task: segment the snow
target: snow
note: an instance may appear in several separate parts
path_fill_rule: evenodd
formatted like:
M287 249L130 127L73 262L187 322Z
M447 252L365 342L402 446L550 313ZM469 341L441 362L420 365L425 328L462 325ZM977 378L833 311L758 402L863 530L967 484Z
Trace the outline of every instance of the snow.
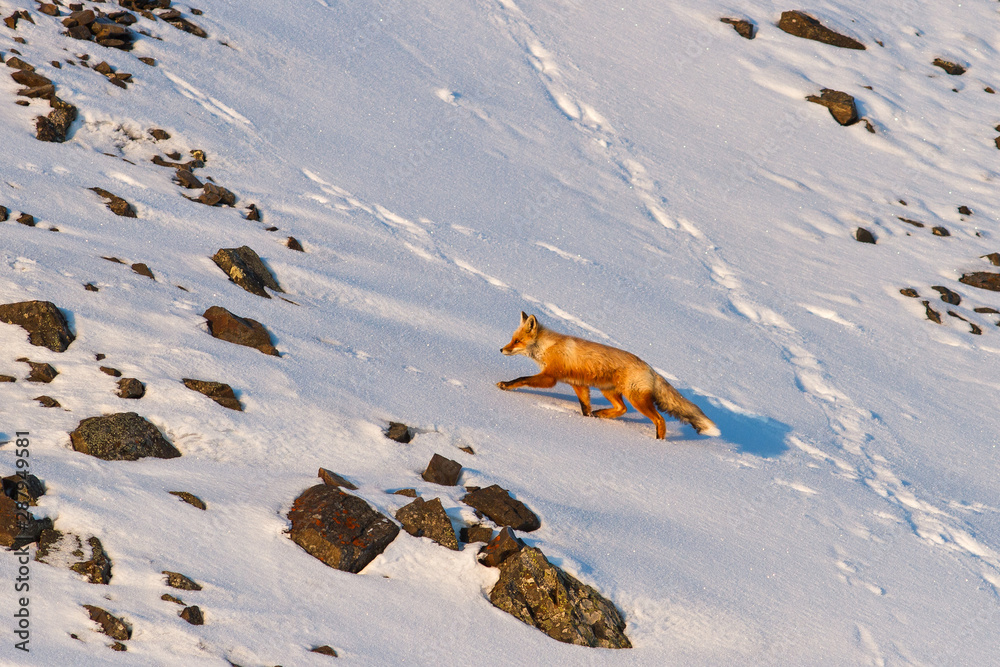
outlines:
M211 35L204 41L157 21L130 54L68 39L27 0L0 0L0 14L30 9L37 23L0 28L0 52L16 47L82 114L66 144L36 142L32 121L47 105L13 106L17 83L2 77L0 205L36 216L38 228L2 222L0 303L51 299L66 313L78 338L62 355L29 345L21 328L0 325L0 373L25 377L21 356L52 363L61 373L51 385L0 384L0 441L31 431L31 469L49 488L36 510L66 531L99 537L115 564L110 586L93 586L67 570L31 564L32 653L0 650L4 664L327 665L310 647L329 643L347 664L990 664L1000 647L1000 500L996 491L1000 328L975 306L1000 307L1000 297L956 282L997 247L996 97L983 88L1000 89L995 6L815 1L804 10L869 47L853 52L789 36L773 26L786 6L764 0L608 3L552 2L213 3L191 19ZM435 452L463 463L462 485L500 484L538 513L543 526L524 539L619 605L635 648L615 652L562 645L491 606L486 596L497 574L475 564L475 546L456 553L404 533L359 576L333 571L285 536L289 506L323 465L359 484L358 495L388 514L409 501L386 492L408 487L441 499L457 527L473 518L458 489L429 485L418 476ZM499 355L524 309L557 330L625 348L648 361L720 426L722 438L705 438L670 420L666 443L653 439L653 425L633 410L617 421L583 419L569 387L501 393L494 383L535 372L531 361ZM71 451L68 435L84 417L131 409L152 420L183 453L180 459L105 462ZM263 210L264 224L244 221L239 211L189 202L152 155L204 149L207 176ZM209 259L217 249L247 244L259 253L293 302L256 297L231 284ZM280 359L210 338L201 313L214 304L262 322L273 333ZM827 110L804 100L824 87L849 92L877 132L836 125ZM135 629L125 654L112 652L79 605L96 604L128 619ZM179 596L206 612L205 626L189 626L166 601L162 570L180 571L206 586ZM247 411L229 412L179 383L184 376L230 383ZM85 52L136 77L126 91L89 69L45 64ZM119 400L103 363L147 384L143 400ZM139 218L116 218L88 188L97 186L128 199ZM381 435L390 419L416 427L414 442L402 446ZM747 42L719 17L752 18L758 37ZM956 78L929 64L937 57L963 62L969 71ZM943 284L963 296L959 307L942 303L930 286ZM149 264L155 282L101 256ZM209 504L204 513L166 493L187 490ZM859 225L876 234L875 247L851 238ZM0 581L13 582L16 561L2 558ZM942 326L925 320L923 299L943 315ZM54 396L65 410L40 408L33 397ZM153 126L173 136L156 144L145 132ZM289 234L302 241L306 254L282 246ZM983 327L977 337L949 309ZM13 470L13 445L0 458Z

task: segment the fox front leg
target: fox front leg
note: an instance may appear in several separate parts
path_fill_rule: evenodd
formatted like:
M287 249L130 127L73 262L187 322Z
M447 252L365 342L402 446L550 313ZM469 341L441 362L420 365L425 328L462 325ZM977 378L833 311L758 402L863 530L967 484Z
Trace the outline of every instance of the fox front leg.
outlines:
M525 386L540 388L550 388L556 385L556 379L550 376L541 373L536 375L520 377L510 381L501 381L497 383L498 387L504 390L510 390Z

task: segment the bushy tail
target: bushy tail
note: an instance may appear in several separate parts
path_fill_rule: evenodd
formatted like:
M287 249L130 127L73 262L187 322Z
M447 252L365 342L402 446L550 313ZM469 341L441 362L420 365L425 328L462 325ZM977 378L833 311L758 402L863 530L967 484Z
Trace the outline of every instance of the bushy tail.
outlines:
M685 398L671 385L663 378L656 373L654 389L654 402L659 410L668 414L677 419L688 423L700 434L708 436L719 436L721 433L717 426L693 403Z

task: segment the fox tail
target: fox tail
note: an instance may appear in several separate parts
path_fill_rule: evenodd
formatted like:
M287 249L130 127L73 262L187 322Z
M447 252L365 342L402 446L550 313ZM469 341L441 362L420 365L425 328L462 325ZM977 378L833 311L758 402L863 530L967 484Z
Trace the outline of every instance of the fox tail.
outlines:
M707 436L719 436L721 433L718 427L693 403L685 398L671 385L662 377L655 373L655 379L653 395L656 406L660 411L664 412L681 421L689 423L698 433Z

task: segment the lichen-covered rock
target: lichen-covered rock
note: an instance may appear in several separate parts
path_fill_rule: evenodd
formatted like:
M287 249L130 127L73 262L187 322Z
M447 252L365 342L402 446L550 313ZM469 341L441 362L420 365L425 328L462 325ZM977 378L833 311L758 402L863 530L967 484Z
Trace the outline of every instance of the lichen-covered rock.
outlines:
M271 298L264 288L269 288L277 292L283 292L276 280L253 249L245 245L239 248L220 249L211 259L229 276L230 280L249 292L267 298Z
M181 380L187 388L200 393L210 398L222 407L237 411L243 411L242 405L236 397L234 392L230 385L223 383L186 378Z
M27 364L32 368L26 381L38 383L51 383L59 373L54 367L47 363L39 362L33 362L26 358L21 358L17 360Z
M457 462L435 453L422 475L423 480L433 483L446 486L456 486L462 470L462 466Z
M354 573L359 572L383 551L398 535L400 528L386 517L369 506L364 500L346 493L334 486L321 484L309 488L296 499L288 516L291 523L290 537L311 555L333 568Z
M173 458L181 456L180 452L166 440L157 427L135 412L112 414L84 419L70 435L74 450L105 460L126 460L133 461L144 457Z
M782 12L778 25L779 29L789 34L842 48L865 50L865 45L851 38L836 32L824 26L816 19L802 12L793 10Z
M138 399L143 397L145 393L145 387L142 382L135 378L123 378L118 381L118 389L117 394L120 398L129 399Z
M71 569L87 578L90 583L97 584L108 584L112 576L112 561L105 551L101 542L97 537L91 537L88 541L91 551L91 559L71 565Z
M28 509L28 503L20 503L4 495L0 495L0 545L9 548L18 548L26 544L38 541L43 531L51 528L51 520L47 518L36 519Z
M486 546L479 552L478 559L481 564L488 567L498 567L509 558L518 553L526 547L525 543L517 537L509 527L504 527L494 539L492 535L492 530L490 530L491 536Z
M36 121L36 138L41 141L61 143L66 141L68 132L70 127L77 117L78 113L77 107L61 100L53 95L49 99L49 103L52 109L47 116L37 116Z
M87 541L91 554L90 558L85 560L84 544L80 537L72 533L64 533L56 529L47 529L41 533L35 560L56 567L66 567L83 576L92 584L108 585L111 580L113 564L98 537L90 537Z
M266 354L273 356L279 356L278 352L271 342L270 335L261 323L248 318L242 318L219 306L213 306L206 310L203 315L208 321L210 331L213 337L229 342L254 348Z
M181 590L198 591L202 590L202 586L197 583L190 578L180 573L171 571L164 571L161 573L167 576L166 582L168 586Z
M10 324L15 324L25 329L29 335L29 341L32 345L45 347L56 352L64 352L75 339L75 335L71 331L64 315L51 301L28 301L0 305L0 321Z
M440 498L435 498L430 501L424 501L421 497L397 511L395 516L408 533L416 537L426 537L449 549L458 550L458 542L451 522L444 510Z
M547 561L540 550L528 547L509 558L500 566L500 578L490 593L490 601L497 607L562 642L583 646L607 648L631 648L631 643L625 633L625 620L616 607L593 588L584 584Z
M91 620L98 623L101 627L101 632L115 639L124 641L130 639L132 631L127 623L103 609L92 605L83 605L89 613Z
M192 625L204 625L204 616L199 606L195 605L193 606L185 607L179 614L180 617Z
M498 526L508 526L518 531L529 532L538 529L540 525L540 520L525 504L511 497L508 491L495 484L488 487L475 490L469 493L462 499L464 503L478 510L495 522Z

